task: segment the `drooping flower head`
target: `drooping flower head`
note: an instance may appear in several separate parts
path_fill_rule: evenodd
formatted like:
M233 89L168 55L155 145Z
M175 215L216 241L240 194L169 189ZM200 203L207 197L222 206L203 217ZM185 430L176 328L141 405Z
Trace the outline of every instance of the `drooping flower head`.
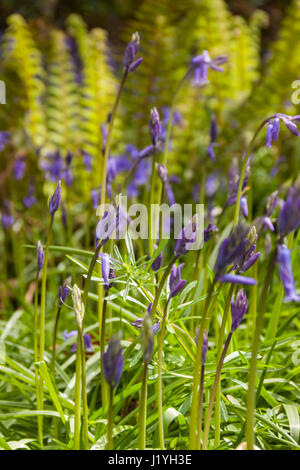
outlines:
M280 211L277 222L278 229L279 235L281 240L287 235L291 232L297 229L300 225L300 188L297 187L299 186L295 186L290 189L286 199Z
M102 275L104 283L105 290L107 295L109 290L113 285L112 281L115 277L115 271L111 266L111 261L110 256L106 253L101 253L100 255L101 261Z
M63 284L64 285L59 286L58 297L59 302L59 306L62 306L64 302L65 302L70 291L71 283L71 277L68 277Z
M102 247L109 239L110 239L114 232L118 228L119 218L119 213L118 209L113 206L111 206L109 210L105 212L105 213L97 225L96 230L96 237Z
M244 317L247 310L248 304L247 297L245 291L242 289L237 292L235 301L231 301L231 315L232 319L231 330L232 333L236 330L242 321Z
M114 388L119 384L123 370L124 362L123 350L120 343L122 335L120 331L117 334L113 335L110 341L106 350L103 354L102 360L103 368L103 372L105 379L110 386Z
M247 225L243 224L239 224L235 228L230 237L224 239L220 246L214 269L216 274L216 278L221 282L225 282L249 285L254 285L258 283L255 279L239 275L251 267L259 256L259 253L254 253L255 247L255 243L250 239L252 232L249 233L249 229ZM226 270L230 265L231 267L230 271L235 270L237 274L226 272Z
M273 118L269 121L267 125L266 142L267 147L271 148L273 142L277 140L279 135L280 127L281 120L285 125L294 135L298 136L300 135L297 128L297 125L300 121L300 115L292 116L280 113L276 113Z
M202 54L193 58L191 62L191 66L194 70L194 80L193 82L195 86L201 87L209 83L208 76L208 70L209 68L213 70L221 72L225 70L219 66L228 61L227 60L227 56L223 55L220 55L211 60L209 53L206 49Z
M281 281L284 287L285 293L285 302L289 302L293 301L300 302L300 296L296 292L295 283L292 270L291 259L291 254L289 249L284 245L279 244L277 250L277 261L279 264L279 272Z
M61 191L62 193L61 185L61 181L59 181L55 190L52 196L51 197L49 204L49 211L51 215L51 217L54 217L55 212L57 211L60 205L61 201Z
M188 250L188 245L196 242L198 230L199 230L199 226L198 217L196 213L192 218L183 228L176 241L174 250L174 254L177 256L186 254Z
M170 298L174 297L184 288L186 284L186 280L181 279L181 272L184 265L184 263L183 263L178 266L174 264L173 264L170 275L169 282L170 294Z

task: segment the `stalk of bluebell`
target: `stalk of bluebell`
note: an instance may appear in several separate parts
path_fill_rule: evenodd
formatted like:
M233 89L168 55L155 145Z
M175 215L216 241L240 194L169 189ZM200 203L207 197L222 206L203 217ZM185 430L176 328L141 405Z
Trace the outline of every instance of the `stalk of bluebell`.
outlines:
M206 414L202 449L206 451L207 445L211 419L215 397L218 384L220 377L223 364L232 336L234 332L238 327L242 321L245 315L248 306L247 297L242 288L237 294L235 302L231 301L231 312L232 320L231 329L226 340L221 356L219 360L217 368L214 382L211 393L208 409Z
M38 344L38 296L39 274L43 268L44 262L44 251L40 241L38 241L36 250L37 254L37 263L36 284L34 300L34 317L33 326L34 348L34 362L37 363L39 359ZM35 367L35 382L36 386L37 406L38 411L41 405L39 399L40 396L39 391L39 380L38 371ZM42 421L40 416L38 416L38 438L40 443L44 442L43 441L42 426Z
M88 440L88 409L87 402L86 381L85 360L85 356L83 332L83 323L85 311L81 296L81 291L75 283L72 290L72 298L78 332L77 339L76 362L75 393L75 412L74 435L74 450L80 449L80 443L81 411L80 413L81 405L81 397L82 395L83 411L83 434L84 448L86 451L89 447Z
M147 407L147 374L148 364L151 360L153 351L154 335L152 323L150 315L147 310L144 318L141 330L141 343L143 354L143 370L141 391L139 409L139 449L143 451L146 447L146 429Z
M58 327L61 311L62 306L64 303L69 293L71 285L71 277L68 277L65 281L62 286L59 287L58 298L58 307L55 319L53 334L52 350L51 367L52 375L55 382L55 371L56 349L56 343Z
M119 383L123 370L124 364L124 360L123 351L120 343L122 335L120 331L112 337L105 352L104 353L102 358L103 368L103 373L106 380L109 386L109 406L108 413L107 436L107 450L113 450L113 402L114 390Z
M41 298L40 313L40 326L39 357L39 361L44 361L45 324L45 318L46 296L47 269L48 261L48 254L54 216L60 205L61 199L61 182L59 181L55 190L53 194L50 199L49 206L50 217L51 216L48 230L44 255L44 261L42 273ZM42 377L39 377L39 399L38 397L39 405L39 409L43 410L43 381ZM39 424L40 429L39 430L40 442L41 448L43 445L43 419L41 414Z
M200 449L202 427L203 405L204 387L205 365L208 348L208 335L206 331L205 332L204 330L202 347L201 364L200 388L199 393L199 405L198 426L198 445Z

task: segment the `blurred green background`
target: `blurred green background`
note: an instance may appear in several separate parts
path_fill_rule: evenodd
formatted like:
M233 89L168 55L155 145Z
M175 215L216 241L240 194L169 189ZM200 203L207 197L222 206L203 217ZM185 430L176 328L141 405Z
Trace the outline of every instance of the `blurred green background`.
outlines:
M13 13L19 13L28 21L50 22L54 24L58 27L63 27L66 18L72 13L77 13L81 15L89 27L102 27L108 31L111 42L118 42L120 32L124 23L133 18L137 9L143 2L143 0L35 0L31 1L25 0L1 0L0 5L0 26L2 31L5 27L7 16ZM286 9L290 4L292 0L226 0L227 5L232 13L240 15L247 19L251 16L254 10L258 8L267 12L270 19L269 25L264 30L262 34L262 41L265 45L275 38ZM174 0L174 6L179 3L183 9L185 4L180 0Z

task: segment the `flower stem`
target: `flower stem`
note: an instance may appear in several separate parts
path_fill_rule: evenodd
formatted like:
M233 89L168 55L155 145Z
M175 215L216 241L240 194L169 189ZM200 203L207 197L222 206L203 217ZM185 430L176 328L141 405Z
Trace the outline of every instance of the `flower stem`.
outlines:
M100 345L100 354L101 376L101 389L102 405L104 410L104 405L107 401L107 385L104 377L103 370L102 360L105 347L105 328L106 320L107 302L104 298L103 305L102 315L101 322Z
M53 333L52 350L51 368L52 374L54 380L55 382L55 371L56 351L56 344L57 336L58 326L61 310L61 306L59 306L57 311Z
M176 261L179 255L175 255L172 259L164 272L157 289L154 299L151 311L151 317L152 321L153 321L160 296L165 283L173 265Z
M145 362L143 366L143 371L142 384L140 401L139 410L139 450L145 450L146 446L146 432L147 398L147 370L148 364Z
M53 222L53 217L51 217L49 226L47 234L46 244L44 254L44 263L42 273L41 296L40 316L39 349L39 361L44 361L44 353L45 331L45 319L46 297L46 288L47 274L48 256L50 240ZM43 410L43 380L40 375L39 380L37 403L38 403L39 410ZM39 434L40 442L41 447L43 447L43 417L41 414L38 419Z
M217 364L220 360L221 356L226 324L228 316L230 304L234 291L235 285L231 284L228 295L226 299L221 325L219 333L218 343L217 360ZM215 439L214 448L218 447L220 443L220 410L221 384L219 380L216 391L215 415Z
M192 389L192 398L190 420L190 425L189 446L190 450L196 450L198 441L197 431L198 427L197 423L199 411L199 406L198 399L199 401L198 387L200 376L201 359L203 340L203 335L205 327L206 316L210 305L215 284L216 280L214 279L211 283L208 292L202 314L197 345L195 361L194 368L194 373Z
M80 450L80 439L81 417L81 349L79 346L80 338L80 334L78 330L77 348L76 353L76 365L75 388L75 407L74 430L74 450Z
M205 420L204 434L203 439L203 445L201 449L206 450L208 440L210 425L211 417L213 409L214 401L217 388L221 373L221 371L223 364L227 351L232 336L232 332L230 332L225 343L223 351L219 361L214 382L211 394L208 408Z
M79 336L78 334L79 342L76 348L80 347L81 353L80 351L81 361L81 385L82 391L83 411L83 432L84 446L84 450L89 450L88 431L88 407L87 402L86 379L85 356L83 331L79 329Z
M114 391L112 386L110 386L109 389L109 404L108 415L107 434L107 450L113 450L113 401Z
M164 337L165 328L167 312L169 303L170 297L169 297L166 303L163 315L162 320L160 335L158 342L158 373L157 384L158 406L158 422L159 440L160 450L164 450L164 437L163 414L163 405L162 382L162 360L163 362L162 356Z
M255 401L256 403L255 394L256 373L257 367L257 357L259 346L259 341L263 324L263 317L266 307L268 293L272 278L273 271L276 259L277 250L275 249L271 255L270 258L266 275L264 282L263 289L261 293L256 320L256 324L255 333L253 339L251 358L250 364L248 384L247 407L246 439L247 441L247 450L253 450L255 438L254 431L254 421Z

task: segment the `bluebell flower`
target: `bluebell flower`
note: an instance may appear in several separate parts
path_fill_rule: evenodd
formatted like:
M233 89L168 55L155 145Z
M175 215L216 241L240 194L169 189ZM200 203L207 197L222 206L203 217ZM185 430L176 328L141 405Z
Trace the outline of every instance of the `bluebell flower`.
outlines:
M121 331L117 334L113 335L110 341L106 350L103 354L102 359L103 368L103 372L105 379L110 386L114 388L119 384L123 370L124 364L124 359L123 350L120 343L121 337Z
M9 141L10 133L6 131L0 131L0 151L4 150L5 146L7 145Z
M131 41L127 44L125 51L124 58L124 66L125 70L129 73L132 72L139 66L143 59L141 58L135 59L135 57L139 49L140 43L140 38L138 32L137 32L132 35Z
M194 79L193 84L199 87L201 87L208 83L209 83L208 78L208 68L221 72L225 70L219 66L227 62L227 56L223 55L220 55L211 60L209 53L206 49L202 54L193 58L191 62L191 66L194 70Z
M33 184L30 184L28 190L28 194L23 199L23 203L26 208L29 209L37 202L36 198L34 195L35 189Z
M134 322L131 322L131 325L139 329L141 328L143 324L144 318L136 318ZM158 330L160 325L160 321L157 321L152 327L153 332L154 336L156 334ZM147 310L147 312L150 317L153 303L152 302L148 305Z
M64 285L59 286L58 297L59 302L59 306L62 306L64 302L65 302L70 291L71 283L71 277L68 277L63 284Z
M180 233L178 238L175 243L174 254L178 256L186 254L188 249L187 245L191 243L195 243L196 240L199 227L198 218L196 213L192 218L183 228Z
M299 115L295 116L291 116L284 114L280 113L276 113L272 119L268 121L267 127L266 142L266 146L270 148L272 146L272 142L276 141L278 138L280 127L280 121L282 121L285 125L294 135L298 136L300 135L297 128L297 124L300 120Z
M277 222L279 235L281 240L287 235L291 232L297 229L300 225L300 190L296 187L291 187L286 199L280 211Z
M156 108L155 107L151 109L149 126L152 144L152 145L157 146L158 143L161 137L161 130L162 130L161 126L160 117L158 112Z
M51 215L51 217L54 217L55 212L57 211L60 205L61 201L61 181L59 181L55 190L53 194L50 199L49 206L49 211Z
M85 351L91 353L93 352L93 348L91 340L91 336L89 334L85 334L83 335L84 343L84 347ZM73 330L68 333L66 329L63 333L64 342L65 341L72 337L77 337L78 333L77 330ZM77 351L77 343L76 343L71 347L70 352L73 353Z
M169 282L170 294L170 298L175 297L178 293L182 291L186 284L186 280L181 279L181 272L184 265L184 263L183 263L178 266L174 264L173 264L170 275Z
M14 177L14 179L17 180L17 181L22 179L24 175L26 166L24 157L20 157L15 160L15 162L13 171Z
M83 149L81 149L81 153L83 158L84 166L85 164L86 171L91 172L92 170L92 162L93 158L91 154L85 150Z
M295 284L292 270L291 261L291 254L289 249L284 245L279 244L277 250L277 261L279 264L279 272L281 281L284 287L285 293L285 302L295 301L298 302L300 301L300 296L296 292Z
M235 301L231 301L231 318L232 316L231 333L232 333L236 330L241 323L246 313L248 307L248 303L247 298L245 291L242 289L237 293Z

